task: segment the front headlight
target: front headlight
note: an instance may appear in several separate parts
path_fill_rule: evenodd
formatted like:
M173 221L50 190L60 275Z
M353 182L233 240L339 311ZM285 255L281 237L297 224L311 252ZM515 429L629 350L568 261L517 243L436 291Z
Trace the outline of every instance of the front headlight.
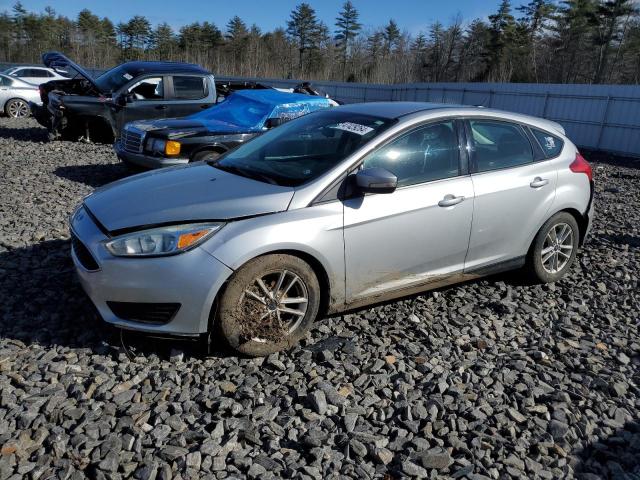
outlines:
M147 140L146 145L146 150L155 153L164 153L166 142L166 140L151 137Z
M210 237L222 227L224 223L201 223L197 224L190 224L170 226L140 231L120 236L105 242L105 247L112 255L122 257L151 257L177 254L188 250L200 244Z

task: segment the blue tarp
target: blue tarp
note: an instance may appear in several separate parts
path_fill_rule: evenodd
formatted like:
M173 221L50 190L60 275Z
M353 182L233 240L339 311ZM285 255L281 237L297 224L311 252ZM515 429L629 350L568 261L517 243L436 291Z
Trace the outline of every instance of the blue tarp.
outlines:
M234 92L223 102L188 117L203 122L209 129L217 131L230 129L249 132L262 130L267 119L272 118L280 118L288 120L322 109L330 107L334 104L326 98L301 94L284 92L271 89L261 89L251 90L247 89Z

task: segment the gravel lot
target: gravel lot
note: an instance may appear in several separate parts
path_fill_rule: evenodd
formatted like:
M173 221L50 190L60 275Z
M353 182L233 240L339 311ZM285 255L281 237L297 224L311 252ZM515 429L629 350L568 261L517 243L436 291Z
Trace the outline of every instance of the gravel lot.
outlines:
M67 216L90 190L128 174L107 146L64 142L45 143L46 134L34 121L0 118L0 479L99 478L365 478L444 477L478 479L515 477L532 478L640 478L640 163L591 156L597 179L597 218L591 240L567 279L555 285L526 286L514 275L495 277L328 319L318 324L306 342L290 352L261 359L240 358L222 349L207 358L196 346L121 334L100 323L74 277L69 256Z

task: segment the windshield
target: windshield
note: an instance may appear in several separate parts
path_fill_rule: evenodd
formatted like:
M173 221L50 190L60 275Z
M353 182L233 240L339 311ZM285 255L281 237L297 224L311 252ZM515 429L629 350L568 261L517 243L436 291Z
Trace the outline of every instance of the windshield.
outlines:
M95 81L96 84L101 91L106 93L109 92L115 92L132 79L133 77L122 64L100 75Z
M251 128L261 128L264 122L273 108L273 106L265 103L258 102L246 97L232 97L226 101L200 112L193 114L188 118L203 120L204 122L213 120L219 122L229 123L235 126L239 126Z
M338 111L319 111L291 121L260 136L230 152L213 165L218 168L270 183L289 186L299 186L312 180L331 169L348 156L393 124L396 120Z

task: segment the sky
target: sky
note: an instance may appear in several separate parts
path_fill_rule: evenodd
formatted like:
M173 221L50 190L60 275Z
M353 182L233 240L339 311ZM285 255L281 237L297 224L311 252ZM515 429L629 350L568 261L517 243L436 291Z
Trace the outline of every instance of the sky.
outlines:
M210 21L223 29L231 17L238 15L249 25L256 23L264 32L285 25L291 11L301 0L147 0L21 0L27 11L42 12L46 6L51 6L59 14L75 18L80 10L87 8L100 17L106 16L116 23L126 21L134 15L145 15L153 25L167 21L176 31L180 26L198 21ZM390 18L394 19L402 29L414 34L427 29L429 25L437 21L448 25L457 14L461 14L465 22L478 18L485 18L496 11L500 0L351 0L360 13L360 21L364 27L374 27L386 24ZM335 18L345 0L306 0L316 11L318 18L323 21L333 30ZM0 0L0 11L10 11L16 0ZM511 0L514 7L528 2L529 0Z

